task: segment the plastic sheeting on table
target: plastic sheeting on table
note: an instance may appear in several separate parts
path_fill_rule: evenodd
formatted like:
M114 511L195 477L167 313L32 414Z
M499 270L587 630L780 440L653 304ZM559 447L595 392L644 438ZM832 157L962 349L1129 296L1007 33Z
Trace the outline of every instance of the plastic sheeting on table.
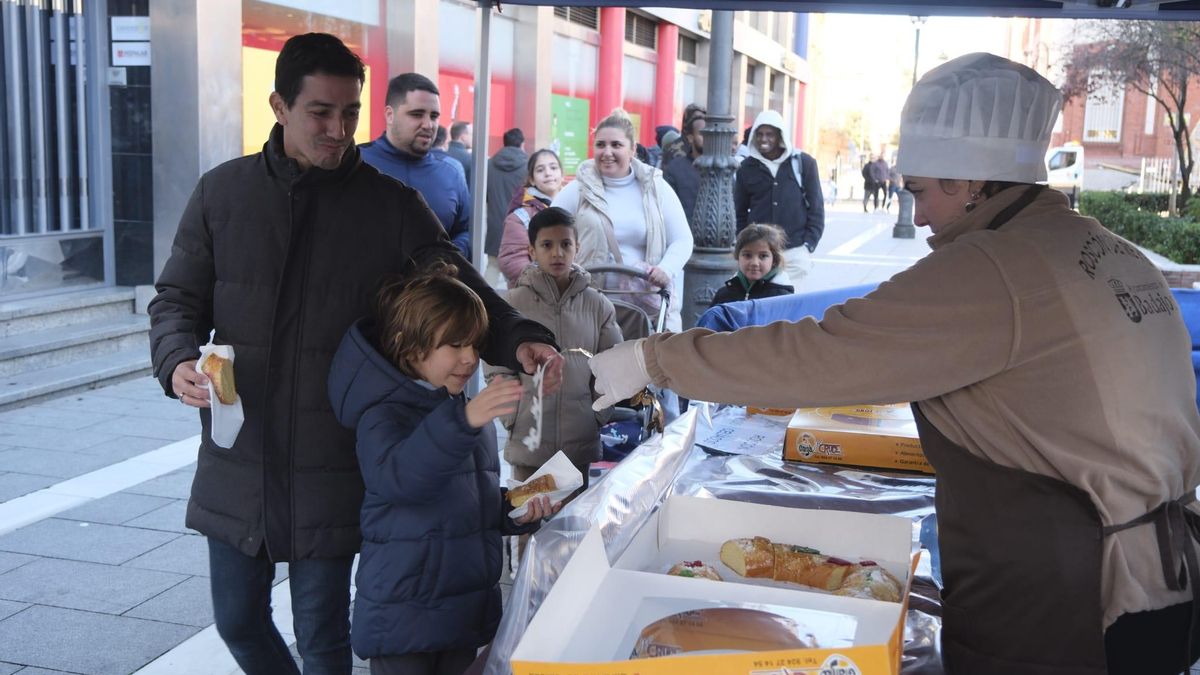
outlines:
M872 470L832 465L784 464L778 452L756 456L728 456L712 454L693 445L697 426L705 424L709 410L706 404L697 404L667 427L664 433L647 441L531 536L483 673L490 675L510 674L510 657L534 614L592 524L599 524L610 563L618 558L644 523L671 494L727 499L799 508L840 510L908 516L914 520L914 541L927 539L930 529L924 521L933 514L934 478L925 475ZM901 673L908 675L942 675L939 639L941 624L938 588L934 580L935 558L923 550L909 603Z

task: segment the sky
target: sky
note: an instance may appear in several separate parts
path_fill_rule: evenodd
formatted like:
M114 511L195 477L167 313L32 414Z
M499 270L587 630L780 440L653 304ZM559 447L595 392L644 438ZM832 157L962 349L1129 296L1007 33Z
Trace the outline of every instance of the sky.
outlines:
M825 14L810 33L810 59L816 50L821 53L820 72L813 73L817 117L822 123L835 122L854 111L862 112L874 146L884 143L898 127L900 111L912 84L915 26L909 16L845 14ZM969 52L982 51L1005 55L1008 36L1008 20L991 18L928 17L921 27L918 75L946 61Z

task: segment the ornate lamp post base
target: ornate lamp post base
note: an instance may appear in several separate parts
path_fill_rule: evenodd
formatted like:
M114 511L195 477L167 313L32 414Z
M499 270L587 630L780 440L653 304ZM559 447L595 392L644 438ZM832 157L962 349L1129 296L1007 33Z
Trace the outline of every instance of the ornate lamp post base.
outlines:
M710 115L703 130L705 149L712 149L712 154L701 155L695 162L701 179L692 220L694 244L692 257L685 266L683 302L680 307L682 323L685 329L694 326L697 319L710 305L713 295L727 279L736 273L737 266L732 254L736 227L733 203L733 184L738 162L727 149L731 148L735 135L731 117Z
M691 257L685 266L685 280L684 301L681 307L684 328L694 327L700 315L709 308L716 292L723 286L725 281L737 273L737 264L732 255L732 248L717 248L695 247Z
M898 204L898 216L893 228L893 238L898 238L911 239L915 238L915 228L913 212L914 208L914 199L912 193L906 190L902 190L897 194Z
M683 329L693 327L697 319L710 305L713 295L736 270L736 262L732 256L736 225L733 203L733 183L738 164L731 152L736 134L730 109L733 45L733 12L728 10L713 11L709 56L708 91L708 111L705 128L701 131L705 153L696 159L695 165L700 175L700 183L693 214L690 222L694 240L693 253L684 270L684 295L680 308Z

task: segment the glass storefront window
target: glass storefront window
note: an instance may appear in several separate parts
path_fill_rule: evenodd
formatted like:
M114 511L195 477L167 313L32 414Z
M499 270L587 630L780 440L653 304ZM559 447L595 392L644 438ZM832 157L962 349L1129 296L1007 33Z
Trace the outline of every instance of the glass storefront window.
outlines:
M477 21L477 9L453 0L443 0L438 6L439 42L439 72L436 79L440 93L442 124L448 128L455 121L474 122L476 50L475 36ZM515 80L514 59L515 21L494 11L491 20L490 51L491 82L488 123L488 153L493 153L502 147L502 133L515 126ZM523 129L528 139L534 137L534 129Z
M95 284L104 280L103 234L98 232L92 234L69 236L44 236L0 238L0 296L16 293L30 293Z
M642 120L651 120L653 116L653 106L656 77L654 64L635 57L625 55L623 63L624 72L622 82L623 107L630 115L634 123L636 138L644 145L654 145L654 132L652 124L644 124ZM609 111L598 111L603 115L607 115Z
M579 164L591 155L590 130L597 120L597 113L595 109L596 77L598 65L598 48L594 45L577 38L555 33L552 43L552 58L551 147L559 154L565 175L573 176Z
M378 0L356 0L334 3L299 0L244 0L242 4L243 102L243 151L247 154L259 152L275 121L267 99L274 88L274 63L286 40L295 35L311 32L321 32L335 35L364 60L368 72L362 93L363 115L355 134L355 141L361 143L371 140L383 132L383 103L388 81L386 34L382 5Z
M0 2L0 90L0 190L0 237L79 231L96 225L88 221L87 193L81 187L86 179L86 137L82 132L86 106L84 68L80 57L82 8L71 2L59 11L53 11L44 3L33 4Z

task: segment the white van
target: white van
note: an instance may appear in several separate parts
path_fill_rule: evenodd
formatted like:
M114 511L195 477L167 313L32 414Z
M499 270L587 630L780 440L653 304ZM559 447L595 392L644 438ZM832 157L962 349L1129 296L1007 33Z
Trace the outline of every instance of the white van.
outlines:
M1084 157L1084 147L1077 143L1069 143L1062 146L1048 148L1046 155L1049 187L1062 191L1070 198L1072 208L1076 208L1079 195L1083 187Z

